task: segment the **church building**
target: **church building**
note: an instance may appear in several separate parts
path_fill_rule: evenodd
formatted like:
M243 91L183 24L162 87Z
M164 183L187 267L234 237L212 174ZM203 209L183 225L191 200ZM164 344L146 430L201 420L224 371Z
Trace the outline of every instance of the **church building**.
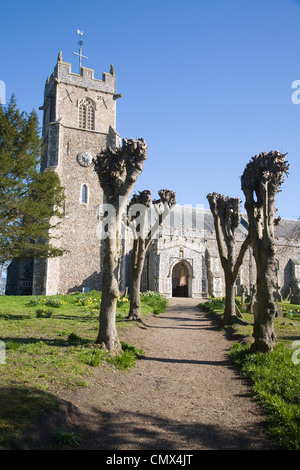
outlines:
M44 93L42 134L44 145L41 170L50 169L58 173L65 192L64 218L56 235L60 237L56 243L67 251L59 258L27 260L14 260L8 268L6 295L52 295L91 290L101 290L101 267L103 259L103 246L99 236L103 214L103 194L91 161L104 147L117 147L121 145L121 138L116 129L116 101L122 96L116 92L116 76L112 65L109 73L103 73L101 80L94 77L94 70L80 65L79 74L71 70L71 64L64 61L60 52L53 73L46 81ZM142 291L150 290L159 292L168 297L177 296L199 298L224 295L224 278L218 252L212 214L201 207L188 207L176 205L160 231L154 238L147 252L141 285ZM300 222L283 219L276 229L278 294L284 295L290 289L299 288L300 276ZM243 287L246 293L255 282L255 264L250 246L247 252L237 280L237 295ZM124 240L124 251L121 267L120 292L130 286L130 241ZM238 244L242 244L247 234L247 218L242 216L237 235Z

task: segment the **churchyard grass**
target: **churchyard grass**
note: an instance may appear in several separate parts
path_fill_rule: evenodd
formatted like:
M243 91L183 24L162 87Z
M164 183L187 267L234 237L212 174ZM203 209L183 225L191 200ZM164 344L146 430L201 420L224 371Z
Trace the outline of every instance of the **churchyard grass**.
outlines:
M102 365L126 369L135 365L135 360L144 353L133 346L122 341L122 333L124 329L134 326L136 322L126 320L129 310L129 302L120 295L118 303L116 321L123 351L122 357L113 358L108 353L97 348L94 344L98 330L99 307L102 293L93 291L86 294L59 295L51 297L0 296L0 338L2 349L0 368L0 450L13 448L17 438L26 426L43 410L56 408L55 391L65 386L70 389L88 386L88 379L93 373L93 368ZM162 301L159 297L156 304L152 299L152 304L141 298L142 316L162 307ZM41 315L43 310L52 310L51 315ZM3 345L5 359L3 362Z
M240 370L242 375L250 379L254 397L259 400L266 412L266 425L268 431L278 444L278 448L289 450L300 450L300 348L300 320L300 305L293 305L285 301L280 303L284 316L274 318L274 326L277 338L277 343L273 352L269 353L250 353L249 349L252 342L253 324L253 315L241 309L243 320L238 319L232 325L224 327L232 340L238 340L233 345L229 354L235 364ZM224 303L222 299L214 299L198 306L216 319L221 319L224 311Z
M168 304L168 302L166 298L162 295L158 293L150 291L146 291L146 292L141 294L141 298L142 304L141 312L146 311L150 308L153 313L155 314L159 314L164 312Z

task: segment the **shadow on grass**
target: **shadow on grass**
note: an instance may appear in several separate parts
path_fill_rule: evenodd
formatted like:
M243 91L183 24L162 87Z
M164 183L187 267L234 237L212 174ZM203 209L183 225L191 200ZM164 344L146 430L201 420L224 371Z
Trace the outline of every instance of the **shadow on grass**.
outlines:
M45 338L25 337L21 338L19 337L13 337L1 338L1 340L5 342L7 350L12 349L17 349L18 346L35 344L42 343L48 346L59 347L64 347L75 346L81 344L91 344L95 341L79 337L75 334L73 339L71 334L69 338L63 339L64 338L58 339Z
M1 314L0 315L0 319L3 320L27 320L32 318L32 316L31 315L17 314L3 313Z
M210 320L215 329L220 330L224 330L227 339L233 341L247 342L250 340L243 334L241 334L236 331L235 325L241 325L248 326L252 324L237 317L233 320L231 324L225 324L223 318L223 314L221 315L212 310L207 311L201 308L201 303L198 307L201 312Z
M51 318L54 320L65 320L69 321L69 320L73 321L84 322L98 321L98 314L92 315L88 313L82 315L66 314L54 312L53 316Z
M0 450L14 450L19 448L17 441L19 435L23 432L26 427L30 425L35 418L42 415L47 411L53 411L58 409L57 399L51 394L40 390L28 388L20 385L0 388Z
M50 319L57 320L64 320L71 321L88 322L98 320L98 315L92 315L88 313L81 315L75 314L77 315L65 313L56 312L58 311L53 307L54 312ZM29 320L29 319L36 320L36 315L35 310L33 310L31 315L27 314L22 314L0 313L0 320L14 321ZM51 309L51 307L38 307L43 308Z

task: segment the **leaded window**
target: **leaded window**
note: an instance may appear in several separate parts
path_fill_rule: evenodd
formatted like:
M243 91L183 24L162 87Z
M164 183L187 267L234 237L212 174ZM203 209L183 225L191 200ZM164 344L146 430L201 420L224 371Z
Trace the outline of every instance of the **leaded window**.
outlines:
M95 128L95 103L89 98L85 98L80 101L79 106L79 128L90 130L94 130Z

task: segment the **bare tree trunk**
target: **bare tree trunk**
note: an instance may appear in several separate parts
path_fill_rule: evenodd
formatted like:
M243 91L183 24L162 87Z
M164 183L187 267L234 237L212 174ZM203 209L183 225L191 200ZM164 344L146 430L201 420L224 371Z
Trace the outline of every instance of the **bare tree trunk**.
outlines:
M245 206L248 216L249 230L257 271L257 301L254 305L254 327L253 332L254 342L251 347L252 351L268 352L273 350L276 340L273 323L277 310L277 302L274 296L276 288L276 276L275 243L274 230L281 218L276 218L275 197L290 166L285 162L285 155L277 151L257 155L248 163L241 178L242 188L246 199Z
M97 173L100 185L103 190L107 203L114 209L115 213L109 224L110 225L105 242L105 252L102 283L102 296L99 321L99 330L96 342L113 354L118 354L122 351L116 328L115 318L116 314L117 299L119 295L119 277L122 252L121 227L122 214L139 175L142 171L144 161L147 157L147 147L144 140L123 139L123 143L121 148L108 148L101 151L93 161L94 165L94 169Z
M141 314L140 307L141 309L140 294L140 290L141 278L143 270L146 251L145 245L145 241L139 238L134 241L134 247L132 253L131 287L130 292L130 309L128 319L141 321Z
M276 266L274 250L270 247L264 246L257 258L256 266L257 268L257 301L254 310L254 325L253 332L254 342L251 346L251 351L256 352L267 352L273 350L276 343L276 337L274 329L273 320L276 314L277 308L277 302L274 296L275 288L275 270Z
M147 250L154 235L161 226L173 207L176 203L176 196L173 191L166 189L162 189L158 191L160 198L152 202L158 215L154 224L148 233L145 233L145 223L148 216L148 212L151 202L151 192L147 190L140 192L139 195L134 195L130 203L130 207L134 207L134 204L142 204L146 207L142 215L140 210L137 211L143 220L139 224L141 231L134 240L131 261L131 277L130 300L130 310L127 319L141 321L140 300L140 292L141 278L142 274Z
M232 198L226 197L217 193L209 193L207 197L213 217L219 254L222 267L224 272L225 282L225 307L223 319L224 323L228 324L232 323L236 316L235 291L235 282L246 251L250 244L250 237L248 233L241 247L236 260L236 243L235 234L240 222L240 202L239 198Z
M231 269L229 269L227 273L225 271L225 301L224 320L224 324L228 324L233 321L233 319L235 316L235 279L233 279Z
M118 239L111 237L105 239L105 252L103 270L102 295L99 321L100 319L100 326L96 343L100 344L101 348L106 349L115 354L120 354L122 351L115 324L117 299L119 295L118 279L117 275L119 268L118 245Z

